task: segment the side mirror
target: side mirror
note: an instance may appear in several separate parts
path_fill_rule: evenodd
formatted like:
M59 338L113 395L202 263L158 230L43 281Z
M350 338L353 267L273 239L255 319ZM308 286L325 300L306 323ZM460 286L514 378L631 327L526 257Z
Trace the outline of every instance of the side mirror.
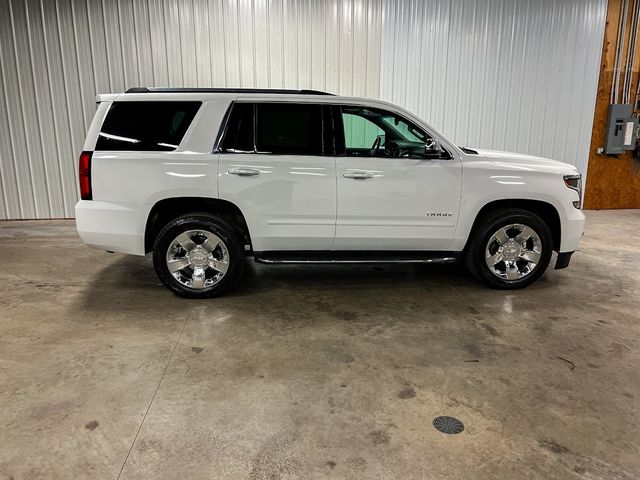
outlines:
M437 139L431 138L425 142L424 146L424 150L426 155L436 155L441 153L442 152L442 148L440 144Z

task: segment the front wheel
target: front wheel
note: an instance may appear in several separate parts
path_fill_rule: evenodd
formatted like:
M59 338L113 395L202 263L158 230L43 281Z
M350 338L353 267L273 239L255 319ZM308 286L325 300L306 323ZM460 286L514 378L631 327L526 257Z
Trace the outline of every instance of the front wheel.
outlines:
M529 211L518 209L506 209L492 213L484 219L474 233L466 253L466 264L472 275L485 284L493 288L506 289L524 288L539 278L545 271L550 261L553 248L552 234L547 224L537 215Z
M191 214L173 220L162 229L156 239L153 249L153 261L156 274L165 286L179 296L190 298L205 298L217 295L234 285L240 276L245 262L241 244L233 228L222 219L206 214Z

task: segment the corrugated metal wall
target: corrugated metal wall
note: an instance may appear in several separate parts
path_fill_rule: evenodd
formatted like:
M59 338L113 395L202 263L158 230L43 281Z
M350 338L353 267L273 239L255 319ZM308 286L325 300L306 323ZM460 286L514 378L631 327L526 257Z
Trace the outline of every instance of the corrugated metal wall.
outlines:
M379 97L381 0L16 0L0 0L0 65L2 85L0 100L0 219L72 217L77 196L76 173L77 158L94 111L96 93L120 92L131 86L208 86L312 88L350 95Z
M606 7L606 0L103 0L0 0L0 69L2 88L0 103L0 218L42 218L71 217L77 197L76 176L77 157L95 108L95 93L119 92L133 85L280 87L321 89L343 94L386 98L409 107L457 142L536 153L570 161L585 171Z
M383 3L381 98L403 105L419 115L459 145L491 148L546 156L571 163L586 173L607 7L607 0L397 0Z

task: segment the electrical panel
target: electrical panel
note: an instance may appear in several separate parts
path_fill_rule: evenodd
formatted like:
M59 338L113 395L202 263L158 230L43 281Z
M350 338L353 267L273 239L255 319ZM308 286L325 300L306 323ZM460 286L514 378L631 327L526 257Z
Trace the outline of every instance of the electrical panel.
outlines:
M638 118L632 116L632 106L629 104L610 104L608 112L606 138L604 152L606 154L621 154L629 150L635 150L636 144L638 129Z

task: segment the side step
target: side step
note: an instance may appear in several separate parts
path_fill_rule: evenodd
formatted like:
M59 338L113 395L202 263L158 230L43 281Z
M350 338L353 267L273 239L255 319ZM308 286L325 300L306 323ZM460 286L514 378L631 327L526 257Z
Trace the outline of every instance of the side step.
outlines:
M254 260L259 263L268 264L364 264L387 263L454 263L461 257L461 252L437 251L267 251L265 252L254 252Z

